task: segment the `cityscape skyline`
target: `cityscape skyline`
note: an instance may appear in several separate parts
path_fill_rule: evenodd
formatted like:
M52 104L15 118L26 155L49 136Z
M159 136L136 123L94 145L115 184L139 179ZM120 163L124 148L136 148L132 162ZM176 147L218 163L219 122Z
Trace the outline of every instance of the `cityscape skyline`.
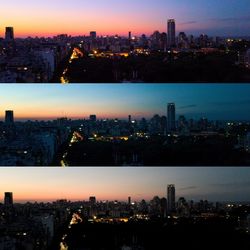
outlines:
M167 195L167 185L174 183L176 191L176 197L184 197L188 200L198 201L201 199L213 201L222 201L240 202L249 201L250 187L249 179L250 175L249 168L237 167L228 168L224 167L178 167L174 168L170 167L162 168L120 168L116 169L112 168L56 168L50 169L34 168L2 168L1 179L1 193L8 192L13 192L13 199L17 202L53 201L59 199L67 199L73 201L84 200L88 200L90 196L95 196L98 201L105 200L120 200L127 201L130 196L132 201L139 201L143 199L149 200L156 195L166 197ZM0 200L3 201L3 196Z
M15 0L3 3L1 14L3 27L15 27L16 37L39 36L51 36L63 33L67 33L71 35L78 35L89 34L89 31L96 30L98 35L110 35L112 34L127 35L130 30L134 35L149 34L156 30L160 30L165 33L167 29L167 19L175 18L177 22L177 32L183 31L194 34L207 33L211 35L224 35L233 36L248 35L249 25L249 14L250 7L249 2L245 0L237 1L230 1L229 5L227 0L221 1L193 1L191 6L187 0L178 1L180 2L158 0L157 2L145 1L142 5L140 1L127 1L122 3L112 0L107 3L99 0L89 3L76 0L70 2L62 1L53 1L53 4L47 0L40 2L36 2L26 1L26 3ZM4 37L4 30L1 28L0 36ZM46 12L46 21L44 18L44 12Z
M126 119L130 114L134 120L142 117L149 118L156 114L167 115L167 103L175 102L176 106L176 114L185 116L196 119L203 117L213 120L249 120L250 102L248 95L250 90L250 86L242 84L224 84L220 85L216 84L207 84L203 85L191 84L182 84L177 86L174 84L163 85L149 84L143 85L139 84L119 85L108 84L102 85L95 84L73 85L66 85L62 86L58 85L16 85L14 92L12 87L7 84L3 84L1 90L1 102L0 100L1 112L0 119L4 120L4 110L13 110L15 115L15 120L48 120L63 117L78 119L88 118L90 114L95 114L97 119L116 118L121 119Z

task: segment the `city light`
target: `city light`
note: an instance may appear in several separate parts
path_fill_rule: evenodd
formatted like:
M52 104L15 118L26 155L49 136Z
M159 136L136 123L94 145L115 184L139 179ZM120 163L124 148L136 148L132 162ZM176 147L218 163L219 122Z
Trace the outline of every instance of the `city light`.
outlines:
M97 35L97 31L90 31L89 36L81 35L72 36L65 33L45 38L41 37L16 38L14 31L16 31L16 27L5 27L5 38L0 41L0 58L7 66L0 71L0 83L8 83L27 82L31 83L38 82L44 83L53 82L65 84L70 83L101 83L105 82L116 83L145 83L156 82L160 83L175 82L247 82L249 75L248 67L249 63L250 41L248 37L238 38L230 38L223 36L210 36L206 34L194 35L179 30L183 26L175 19L167 19L164 30L155 30L152 34L131 36L131 31L126 35L111 35L107 36ZM196 74L190 74L190 68ZM226 66L231 63L230 69Z

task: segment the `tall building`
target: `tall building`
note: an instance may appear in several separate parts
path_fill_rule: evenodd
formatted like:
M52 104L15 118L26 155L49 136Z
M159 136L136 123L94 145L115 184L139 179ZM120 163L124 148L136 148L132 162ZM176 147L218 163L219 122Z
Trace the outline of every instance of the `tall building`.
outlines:
M8 124L13 124L14 122L14 114L12 110L6 110L5 113L5 123Z
M90 196L89 199L90 204L92 205L96 204L96 197L94 196Z
M175 104L173 103L168 103L167 108L167 131L170 132L175 131L176 127L176 123L175 116L176 116L175 111Z
M90 35L91 39L96 39L97 35L96 31L90 31Z
M131 197L129 195L128 200L128 205L131 205Z
M174 47L176 45L175 36L175 20L173 19L169 19L167 25L167 43L169 48Z
M90 121L95 122L96 122L97 118L96 115L90 115L89 117Z
M167 186L167 209L168 213L175 211L175 185L173 184L171 184Z
M128 122L131 123L131 115L129 115L128 118Z
M12 206L13 204L13 193L11 192L5 192L4 195L4 205L7 206Z
M129 41L131 41L132 38L131 31L129 31L128 36Z
M6 27L5 32L5 40L10 41L14 40L14 31L13 27Z

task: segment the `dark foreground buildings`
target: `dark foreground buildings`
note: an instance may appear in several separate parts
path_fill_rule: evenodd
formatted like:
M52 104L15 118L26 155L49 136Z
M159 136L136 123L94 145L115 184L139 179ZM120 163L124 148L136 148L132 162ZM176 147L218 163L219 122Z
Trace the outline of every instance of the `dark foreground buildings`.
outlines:
M194 201L179 197L176 201L175 186L171 184L167 186L168 194L164 197L155 196L150 200L133 201L131 196L127 201L97 201L95 197L91 196L88 201L78 201L72 202L65 200L58 200L53 202L18 203L11 201L0 204L0 249L7 250L28 250L32 249L43 250L78 250L82 249L97 250L101 249L110 250L116 249L129 250L137 250L166 249L166 242L170 246L192 249L217 249L249 249L250 243L250 202L213 202L206 200ZM5 198L10 197L13 193L5 192ZM12 206L8 204L13 202Z

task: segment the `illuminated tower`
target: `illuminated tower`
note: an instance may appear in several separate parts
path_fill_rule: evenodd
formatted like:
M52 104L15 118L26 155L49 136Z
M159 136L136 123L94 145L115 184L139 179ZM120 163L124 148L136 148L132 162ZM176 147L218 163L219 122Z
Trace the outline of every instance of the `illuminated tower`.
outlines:
M170 132L175 131L176 127L176 126L175 122L176 124L175 115L176 117L175 110L175 104L173 103L168 103L167 108L167 131Z
M175 20L173 19L169 19L167 25L167 43L169 48L174 47L176 45L175 38Z
M171 212L175 211L175 185L173 184L171 184L167 186L167 209L168 213Z

